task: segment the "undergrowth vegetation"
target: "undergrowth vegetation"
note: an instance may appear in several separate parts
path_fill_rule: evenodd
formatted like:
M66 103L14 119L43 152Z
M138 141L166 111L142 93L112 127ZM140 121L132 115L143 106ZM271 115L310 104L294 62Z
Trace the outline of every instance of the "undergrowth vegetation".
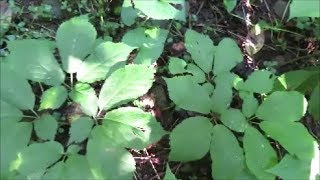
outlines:
M136 170L136 162L129 150L142 150L164 138L169 137L170 151L167 161L186 162L200 160L209 154L211 161L211 178L216 179L320 179L320 161L319 144L315 138L300 121L307 114L312 116L314 121L320 121L319 105L320 93L320 72L318 66L277 74L273 68L255 69L246 77L237 74L234 70L243 61L244 53L236 41L229 36L214 41L207 35L190 28L183 35L185 48L189 56L179 57L169 56L167 65L161 69L155 65L163 51L170 30L142 23L148 20L167 20L187 22L186 14L187 8L184 0L148 1L136 1L124 0L119 14L124 25L134 27L123 34L119 41L114 41L110 36L98 37L97 29L91 24L88 15L74 17L59 25L54 40L29 38L19 38L15 40L6 40L8 53L1 57L1 115L1 179L132 179ZM170 131L164 130L154 114L133 103L151 89L159 72L166 85L168 95L176 111L183 110L188 111L190 116L184 119ZM311 17L313 22L319 19L319 9L312 3L319 4L317 0L304 1L294 0L290 4L290 18ZM236 7L236 1L224 0L224 5L229 13ZM177 179L168 164L164 179ZM5 29L1 29L1 35L5 34Z

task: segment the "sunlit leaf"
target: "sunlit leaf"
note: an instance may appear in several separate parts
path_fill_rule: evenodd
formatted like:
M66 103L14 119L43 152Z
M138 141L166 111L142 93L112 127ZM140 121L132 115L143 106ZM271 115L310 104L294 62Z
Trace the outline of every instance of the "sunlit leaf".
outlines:
M67 90L64 86L55 86L50 88L45 91L44 92L41 97L40 107L39 109L40 111L46 109L56 109L60 107L66 100L68 95Z

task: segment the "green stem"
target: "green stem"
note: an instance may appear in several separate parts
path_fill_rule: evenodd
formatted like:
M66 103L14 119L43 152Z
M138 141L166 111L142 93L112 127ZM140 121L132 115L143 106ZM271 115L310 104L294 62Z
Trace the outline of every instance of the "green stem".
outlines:
M30 109L31 112L38 118L39 118L39 115L32 109Z

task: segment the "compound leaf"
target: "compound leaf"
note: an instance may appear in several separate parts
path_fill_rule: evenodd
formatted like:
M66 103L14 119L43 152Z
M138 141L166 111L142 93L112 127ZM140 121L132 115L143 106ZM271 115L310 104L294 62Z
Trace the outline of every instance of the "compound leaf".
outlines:
M320 95L320 84L318 84L314 89L311 94L311 96L309 102L308 109L310 113L314 118L315 119L319 121L320 121L320 107L319 103Z
M256 113L257 117L263 120L274 121L297 121L301 119L299 118L302 118L306 112L307 108L307 102L304 96L298 92L294 91L287 92L285 91L276 91L267 97L259 107Z
M46 40L24 39L26 40L21 40L9 41L8 46L11 53L7 58L8 64L12 70L20 76L33 81L37 82L41 82L51 86L60 85L65 80L65 75L60 67L53 54L54 43L50 41Z
M109 109L115 105L121 105L118 103L124 103L137 98L141 96L147 92L151 87L154 80L154 69L148 67L144 65L128 65L123 68L119 69L110 75L109 79L106 79L101 89L98 101L99 108L105 110Z
M211 39L206 35L201 34L193 30L189 29L188 29L185 35L185 46L187 50L191 55L192 58L195 62L201 69L207 73L211 71L212 70L213 60L215 49L215 48Z
M263 94L268 93L273 89L273 86L275 78L271 72L270 71L262 70L257 70L255 71L254 71L242 85L238 86L239 90L242 90L257 93Z
M48 89L42 94L41 99L39 111L46 109L56 109L60 107L66 100L68 95L67 89L63 86L55 86Z
M223 124L229 128L235 131L240 132L244 132L245 130L248 126L249 125L245 117L239 109L238 109L231 108L226 110L221 114L221 118L220 119Z
M130 107L124 107L126 108L121 108L108 112L103 121L102 124L105 136L115 143L119 146L122 147L138 149L142 149L151 144L159 140L165 133L160 124L150 113L145 112L138 108Z
M231 131L222 125L214 125L212 132L212 138L211 142L210 153L212 161L212 177L215 179L237 179L242 171L245 169L245 163L243 151L238 142L236 138Z
M92 50L95 44L97 33L93 25L89 22L87 18L81 17L76 17L69 20L61 24L58 29L56 35L56 40L59 51L62 61L63 68L66 72L71 73L75 73L84 59Z
M35 96L30 85L27 80L19 76L14 72L10 70L7 64L1 63L0 64L1 68L0 73L0 94L1 100L3 100L10 104L15 106L22 110L33 109L33 107L35 103Z
M205 114L206 114L210 112L210 101L209 94L206 89L201 86L193 81L191 76L187 75L189 76L181 76L170 78L164 78L167 84L170 98L178 107L188 110L198 112ZM186 94L190 94L191 93L194 95L187 98L185 96Z
M57 132L58 127L58 123L56 119L52 116L48 114L44 114L39 118L34 121L34 128L37 135L39 137L44 140L54 140L56 132Z
M171 151L169 157L170 161L184 161L182 162L197 160L202 158L209 151L211 138L212 125L209 119L204 117L199 116L197 117L192 117L185 119L173 129L170 135L170 143Z
M275 179L275 176L265 171L268 169L272 167L277 164L277 155L275 151L269 143L269 142L259 131L252 127L248 127L245 132L243 139L243 147L244 147L246 163L248 168L251 172L253 174L259 179Z
M79 103L81 106L82 111L86 114L90 116L95 116L98 110L98 99L94 90L89 84L79 83L74 86L73 90L69 93L69 97L71 98L73 102Z
M122 39L122 43L123 42L130 46L134 47L138 47L138 53L134 60L134 63L139 64L145 64L150 65L156 61L160 56L163 50L165 41L167 37L168 33L168 31L163 29L156 28L148 29L142 28L138 28L127 32ZM147 1L142 1L144 2L139 2L142 3L147 3Z
M320 13L319 15L320 9L320 1L318 0L309 0L307 1L293 0L290 5L290 12L289 19L296 17L320 17Z
M279 141L282 146L292 155L294 155L301 159L312 159L314 152L314 141L313 137L309 134L308 130L300 123L296 122L276 121L264 121L260 124L260 128L268 134L271 138L276 140Z
M229 38L224 38L224 39L220 41L220 42L216 48L216 50L214 58L214 66L213 71L215 75L221 74L221 73L230 71L233 67L235 67L238 63L242 62L243 58L240 48L238 46L235 41Z
M71 142L79 143L86 139L88 137L93 125L93 121L91 118L87 117L81 117L72 120L71 125L69 132L70 136L68 144L73 143Z

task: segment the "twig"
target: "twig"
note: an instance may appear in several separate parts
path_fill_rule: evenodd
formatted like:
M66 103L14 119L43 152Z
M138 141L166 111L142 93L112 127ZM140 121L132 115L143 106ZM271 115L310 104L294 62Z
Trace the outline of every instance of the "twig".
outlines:
M287 12L289 6L291 2L291 0L289 0L286 5L284 12L283 11L282 17L280 23L282 23L284 19Z
M158 173L151 159L149 159L150 165L151 163L152 169L153 169L155 173L157 178L160 180L161 180L161 178ZM148 157L150 157L150 156L147 150L145 149L143 150Z

